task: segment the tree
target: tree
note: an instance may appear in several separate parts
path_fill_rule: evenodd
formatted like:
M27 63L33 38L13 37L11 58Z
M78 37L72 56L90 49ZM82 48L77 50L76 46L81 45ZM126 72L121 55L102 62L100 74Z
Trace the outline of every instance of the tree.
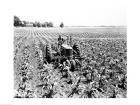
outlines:
M39 21L37 24L37 27L41 27L41 23Z
M26 27L27 22L25 21L26 20L22 21L22 26L25 27Z
M42 23L42 27L46 27L46 24L44 23Z
M33 23L33 27L36 27L37 26L36 23Z
M38 22L36 21L34 22L33 23L33 27L37 27Z
M47 25L47 27L53 27L53 23L52 22L48 22Z
M60 27L63 28L64 27L64 23L62 22L61 21Z
M21 26L22 23L20 19L18 18L20 17L14 16L14 26Z

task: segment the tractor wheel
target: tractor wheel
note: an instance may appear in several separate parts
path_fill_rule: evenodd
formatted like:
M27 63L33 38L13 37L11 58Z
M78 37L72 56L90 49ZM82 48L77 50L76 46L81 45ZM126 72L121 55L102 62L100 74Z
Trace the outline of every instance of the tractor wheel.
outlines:
M49 45L46 45L46 60L49 64L51 62L52 58L51 49Z
M75 60L70 60L70 62L71 66L70 71L74 71L76 67L76 63Z
M69 60L66 60L66 61L65 65L71 68L71 64Z
M74 49L73 54L79 56L80 56L80 51L78 45L75 43L73 46L73 51Z

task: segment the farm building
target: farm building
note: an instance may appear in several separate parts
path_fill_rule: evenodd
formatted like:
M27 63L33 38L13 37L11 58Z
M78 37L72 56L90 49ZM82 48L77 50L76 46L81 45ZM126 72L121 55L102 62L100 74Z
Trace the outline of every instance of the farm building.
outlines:
M33 27L33 24L26 24L26 27Z

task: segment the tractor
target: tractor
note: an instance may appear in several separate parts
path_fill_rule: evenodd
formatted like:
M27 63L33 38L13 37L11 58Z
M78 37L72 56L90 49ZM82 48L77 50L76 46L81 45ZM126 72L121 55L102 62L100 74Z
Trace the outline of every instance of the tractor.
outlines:
M60 66L66 67L67 65L70 69L70 71L74 71L81 67L82 59L78 45L75 42L72 46L72 37L67 36L67 38L65 41L59 34L57 45L56 44L55 48L52 49L51 45L47 44L45 47L45 54L44 59L45 57L45 63L52 63L54 64L56 68Z

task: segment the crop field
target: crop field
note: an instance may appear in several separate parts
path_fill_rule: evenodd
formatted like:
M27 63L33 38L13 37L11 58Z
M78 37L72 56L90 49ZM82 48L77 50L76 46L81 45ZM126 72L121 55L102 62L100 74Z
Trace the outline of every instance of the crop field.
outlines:
M77 27L53 28L37 28L24 27L20 28L14 28L14 59L13 57L14 63L14 84L15 98L126 98L127 96L127 38L126 27L83 27L81 28ZM68 36L72 36L72 44L77 43L80 49L81 55L84 59L82 61L82 67L75 71L67 73L64 76L61 71L62 71L62 67L56 67L51 63L44 64L44 53L43 49L48 43L52 48L58 44L57 39L60 34L65 40Z

